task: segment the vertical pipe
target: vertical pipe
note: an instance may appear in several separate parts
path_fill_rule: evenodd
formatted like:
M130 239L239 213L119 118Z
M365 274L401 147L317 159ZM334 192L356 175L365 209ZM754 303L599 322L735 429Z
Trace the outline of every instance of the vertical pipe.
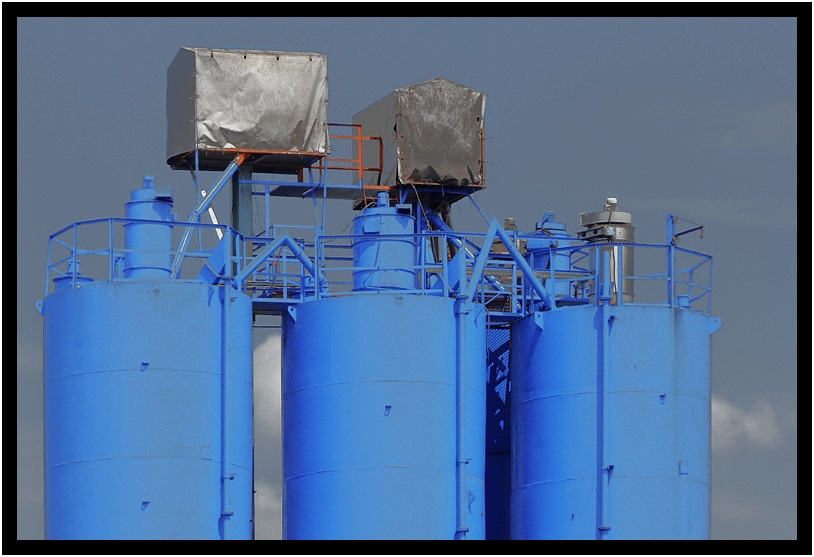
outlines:
M458 294L455 305L456 333L456 383L457 387L456 398L456 523L455 540L465 540L469 529L466 525L466 511L468 500L466 481L466 465L469 461L466 457L465 431L466 399L466 316L470 311L468 298L464 295ZM460 280L464 281L465 273Z
M45 288L44 297L47 297L49 293L50 282L50 278L52 271L51 265L52 257L52 252L54 236L53 238L53 234L49 239L48 247L47 262L47 270L45 280Z
M113 221L112 217L109 221L109 256L110 260L109 271L109 281L113 281L115 274L115 267L114 244L114 228Z
M269 184L267 181L264 185L265 190L264 194L265 216L265 223L264 229L265 237L271 237L270 226L270 205Z
M364 183L363 174L363 156L362 133L362 127L360 124L357 128L357 134L358 138L357 142L358 146L358 162L359 184L362 188Z
M707 309L707 315L709 316L711 313L711 299L712 277L712 261L711 257L708 259L709 263L709 272L708 276L707 295L708 306Z
M71 265L70 271L72 272L71 287L76 287L76 274L74 270L78 267L77 256L78 230L77 223L73 223L73 242L72 257L70 265Z
M610 285L610 250L601 250L602 254L602 280L600 296L601 304L601 335L601 365L599 381L600 401L600 407L597 412L599 422L598 435L600 468L598 476L600 493L598 498L601 506L600 519L597 531L597 539L605 539L610 529L608 522L608 493L610 476L612 467L608 462L608 445L606 436L608 419L608 400L609 342L609 330L610 308L612 297Z
M668 248L667 261L667 279L668 283L667 287L668 303L668 307L673 307L674 269L674 255L675 233L675 217L671 214L667 214L667 237L666 239Z
M231 315L232 287L230 281L224 281L223 290L223 329L221 337L222 347L221 352L223 360L222 365L222 462L221 466L222 476L221 480L222 490L221 518L223 522L223 539L230 539L230 518L234 513L231 509L231 488L230 483L233 477L230 472L231 446L231 437L229 429L231 425L230 414L231 409L230 400L231 346ZM232 244L230 240L227 244L226 272L230 272L231 267ZM234 238L229 230L229 237L232 242Z

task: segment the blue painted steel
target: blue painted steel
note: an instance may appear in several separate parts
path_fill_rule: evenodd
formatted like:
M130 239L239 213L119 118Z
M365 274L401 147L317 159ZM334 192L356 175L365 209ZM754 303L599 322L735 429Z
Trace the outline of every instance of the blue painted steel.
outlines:
M66 275L59 276L53 279L55 285L55 289L59 290L65 288L69 288L77 284L81 284L94 281L93 277L81 276L80 267L80 262L77 260L70 260L67 262L68 266Z
M378 206L366 209L353 219L354 233L358 238L353 240L354 266L358 269L353 271L353 289L357 291L402 290L412 290L416 288L416 246L414 237L402 236L386 237L390 235L414 234L415 219L410 212L409 206L387 207L387 193L383 191L384 199L380 198Z
M384 294L364 294L305 302L283 316L282 340L283 494L283 536L288 539L454 539L456 532L456 435L456 299L434 296ZM462 315L465 331L465 403L462 447L465 453L465 522L467 539L484 539L485 310L482 306L466 302L471 311Z
M125 245L128 250L125 255L124 278L162 279L170 276L172 240L172 190L163 188L155 189L152 176L145 176L143 188L131 191L131 201L126 204L126 218L131 219L142 219L158 221L167 221L166 225L158 223L126 223L126 236Z
M252 393L251 298L232 288L190 281L156 279L170 275L171 191L154 189L148 176L143 189L134 192L127 206L127 217L152 221L126 223L125 279L95 280L79 276L78 261L43 301L44 356L45 534L50 539L249 539L252 535L253 430Z
M239 153L235 158L226 168L206 196L190 214L188 221L190 223L198 223L202 214L206 211L223 187L237 170L244 159L245 155ZM174 260L171 269L171 276L177 277L183 259L192 234L192 227L187 227L184 232Z
M486 469L485 486L486 508L486 540L510 539L509 515L510 511L511 476L510 432L511 428L511 409L509 364L510 332L507 324L491 324L487 331L486 406Z
M707 539L710 529L710 335L719 321L694 310L652 306L612 306L606 303L601 306L574 306L529 316L512 324L511 339L513 478L511 508L511 536L517 539Z
M45 483L46 538L53 539L216 539L222 537L227 519L231 538L249 538L251 534L252 466L252 385L251 302L247 295L234 292L231 313L231 345L224 352L223 303L217 288L195 282L142 280L112 282L98 281L56 291L44 299ZM221 468L224 433L231 439L230 458L231 518L221 517ZM228 404L228 431L224 432L222 363L225 357L231 371Z
M567 240L566 224L553 221L554 214L546 211L543 221L537 223L537 229L534 235L526 239L526 246L529 262L535 270L547 270L551 268L552 253L550 248L564 247L571 245ZM570 297L569 286L566 281L556 281L556 271L570 271L570 254L566 251L560 251L553 254L554 263L553 267L555 274L554 280L546 279L543 284L553 299L560 299Z

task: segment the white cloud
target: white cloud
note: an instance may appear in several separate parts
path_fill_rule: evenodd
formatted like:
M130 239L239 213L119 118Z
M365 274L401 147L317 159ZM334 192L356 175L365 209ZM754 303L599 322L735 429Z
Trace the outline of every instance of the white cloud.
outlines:
M279 332L273 332L255 347L253 354L254 376L255 453L255 539L281 539L282 534L281 439L281 339Z
M262 432L264 436L272 434L281 435L281 338L279 333L273 333L253 350L254 386L255 428Z
M766 449L777 449L782 441L783 434L780 428L777 414L772 406L766 402L762 401L757 402L749 409L743 409L729 402L718 396L712 395L712 449L726 451L745 444L754 447Z
M255 531L255 539L282 539L282 494L280 486L267 482L255 480L255 518L256 522Z

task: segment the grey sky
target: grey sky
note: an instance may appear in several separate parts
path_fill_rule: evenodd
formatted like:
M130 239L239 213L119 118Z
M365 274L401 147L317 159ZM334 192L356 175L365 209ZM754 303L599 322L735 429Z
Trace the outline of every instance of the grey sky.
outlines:
M183 219L194 206L190 173L170 170L166 163L165 87L167 67L182 46L316 52L328 56L330 122L350 123L353 115L399 87L440 76L486 93L486 189L474 198L488 216L514 217L520 229L531 230L546 210L576 233L579 213L600 210L606 196L618 197L620 209L633 213L637 241L663 243L665 215L670 212L705 226L704 238L688 234L680 244L713 255L712 315L722 316L722 328L712 336L713 446L712 479L712 537L719 539L794 539L797 535L797 23L793 18L567 19L421 19L270 19L266 18L20 19L17 23L17 537L30 540L43 537L42 386L42 319L33 305L43 297L48 235L75 221L124 215L124 203L146 174L155 176L157 187L175 187L175 209ZM273 360L280 352L266 332L254 335L259 369L257 423L258 537L279 537L279 424L274 419ZM466 200L452 210L456 229L483 232L486 224ZM309 200L272 212L277 219L311 225L315 214ZM328 206L330 231L339 234L353 216L349 201L335 201ZM205 172L201 183L211 185L218 176ZM215 210L226 215L223 198Z

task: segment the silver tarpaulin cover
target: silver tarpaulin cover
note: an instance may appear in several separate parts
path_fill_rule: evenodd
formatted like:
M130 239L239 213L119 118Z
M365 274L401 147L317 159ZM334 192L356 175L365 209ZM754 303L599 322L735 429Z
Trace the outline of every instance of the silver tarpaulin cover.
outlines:
M328 154L330 150L327 120L327 59L324 55L308 53L192 48L181 48L168 69L167 96L167 157L170 164L194 150L249 149Z
M391 186L409 184L460 186L483 186L482 137L486 98L483 93L442 78L435 79L401 88L353 116L353 123L362 124L364 136L381 136L383 141L383 159L382 184ZM365 166L374 161L378 164L375 145L365 146Z

